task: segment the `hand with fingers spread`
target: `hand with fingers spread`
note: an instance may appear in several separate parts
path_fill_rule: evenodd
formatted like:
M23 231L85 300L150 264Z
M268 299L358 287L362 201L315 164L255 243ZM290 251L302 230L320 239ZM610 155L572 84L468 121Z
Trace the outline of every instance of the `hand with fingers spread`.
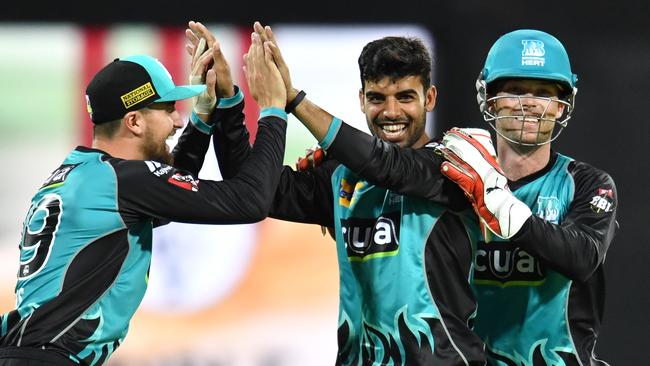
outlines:
M284 83L281 74L273 60L269 47L269 42L263 42L258 33L251 33L252 42L250 47L248 53L244 55L244 71L251 95L262 109L270 107L285 108L287 96Z
M260 37L262 41L266 43L269 42L269 48L274 61L278 68L282 76L287 94L287 104L295 98L299 91L293 87L289 69L283 57L274 34L270 26L264 26L258 21L256 21L253 26L254 30Z
M214 109L218 98L226 98L234 96L234 86L230 68L223 54L219 43L214 36L202 23L198 22L190 21L185 32L187 40L186 50L192 58L190 80L192 85L205 83L207 85L206 92L195 98L194 111L204 120Z

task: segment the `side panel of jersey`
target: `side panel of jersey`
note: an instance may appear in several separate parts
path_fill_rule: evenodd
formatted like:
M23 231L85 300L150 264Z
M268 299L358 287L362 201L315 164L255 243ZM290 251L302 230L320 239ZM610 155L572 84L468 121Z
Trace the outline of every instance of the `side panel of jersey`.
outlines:
M340 276L339 343L338 365L394 365L455 364L463 364L462 357L455 352L451 357L459 361L441 360L435 349L438 341L452 349L441 315L429 288L424 260L427 240L438 218L445 211L444 207L425 200L408 198L369 184L341 165L332 175L336 237Z
M478 311L475 330L486 343L491 364L498 365L531 365L578 365L575 347L571 338L567 317L567 311L571 280L561 274L547 268L536 258L509 242L497 238L489 243L479 242L475 263L475 270L473 283L478 303ZM560 224L565 216L573 199L575 187L573 179L567 168L572 159L558 154L557 162L547 173L514 191L515 196L530 207L533 214L551 223Z

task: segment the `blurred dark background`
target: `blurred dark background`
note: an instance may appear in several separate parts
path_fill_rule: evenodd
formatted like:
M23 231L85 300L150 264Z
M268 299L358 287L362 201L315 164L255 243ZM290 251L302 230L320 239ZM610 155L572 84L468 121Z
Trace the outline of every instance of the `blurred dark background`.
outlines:
M551 33L563 42L570 56L574 72L579 76L576 109L569 126L555 144L555 149L575 158L588 162L610 173L617 184L619 199L618 218L620 229L608 253L606 262L607 298L603 327L597 346L597 354L614 365L649 365L646 354L650 345L650 320L650 246L645 229L650 229L649 169L650 125L646 119L650 105L650 4L648 0L536 1L463 0L455 1L343 1L313 2L292 0L280 2L187 2L89 2L74 4L59 2L40 3L27 1L3 4L0 21L15 22L72 22L87 25L95 25L132 22L153 22L161 24L184 26L189 19L211 23L220 22L245 26L256 20L272 25L276 23L314 24L325 23L360 24L385 22L418 24L430 30L436 42L434 81L438 88L438 104L436 108L436 134L456 125L485 127L475 103L474 82L490 46L500 35L518 28L535 28ZM321 54L313 57L336 57L336 54Z

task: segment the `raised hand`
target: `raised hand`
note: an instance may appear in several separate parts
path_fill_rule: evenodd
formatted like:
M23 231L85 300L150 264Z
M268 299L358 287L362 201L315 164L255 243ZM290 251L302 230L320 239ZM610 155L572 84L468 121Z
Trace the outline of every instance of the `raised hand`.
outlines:
M274 34L270 26L264 26L258 21L256 21L253 26L255 32L259 35L263 42L270 42L269 46L273 59L279 70L282 76L287 94L287 103L295 98L299 91L293 87L289 69L283 57Z
M222 52L220 44L216 38L202 23L198 22L190 21L185 32L188 43L185 48L193 59L200 57L201 53L199 47L202 44L201 39L204 39L207 46L211 51L212 58L208 65L201 65L206 68L202 71L207 72L209 67L213 70L216 75L216 95L220 98L226 98L234 96L234 84L229 65Z
M285 108L287 97L283 79L271 55L268 42L263 43L261 37L255 32L251 34L252 41L248 52L244 56L244 71L251 95L256 101L261 109L269 107Z

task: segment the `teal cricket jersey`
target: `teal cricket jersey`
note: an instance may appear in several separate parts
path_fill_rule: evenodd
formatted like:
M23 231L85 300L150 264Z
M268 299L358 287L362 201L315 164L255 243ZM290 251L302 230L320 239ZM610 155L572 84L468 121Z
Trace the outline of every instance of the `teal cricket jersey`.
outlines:
M249 157L242 165L242 171L228 181L198 181L192 169L184 170L177 166L192 166L198 171L211 136L199 132L189 123L173 154L178 160L176 167L155 161L126 160L113 157L101 150L79 147L71 152L34 195L23 226L16 292L17 308L0 316L0 349L24 350L29 357L29 349L39 348L59 354L70 360L71 364L102 365L126 338L130 320L145 294L152 251L152 229L154 225L171 221L212 224L249 223L259 221L266 217L281 170L286 128L286 116L268 115L260 119L258 137Z
M516 197L529 206L534 216L511 241L496 239L489 243L480 242L476 255L473 286L477 295L478 309L475 330L486 343L490 364L502 366L540 366L607 365L594 356L593 350L600 327L604 298L604 284L602 263L614 233L615 224L616 192L613 181L606 173L562 155L554 153L550 162L543 170L510 185Z
M332 176L333 197L337 253L340 275L339 341L337 365L484 365L483 344L470 329L476 307L470 288L472 246L459 217L450 213L446 207L427 200L399 195L368 183L343 166L339 166Z

